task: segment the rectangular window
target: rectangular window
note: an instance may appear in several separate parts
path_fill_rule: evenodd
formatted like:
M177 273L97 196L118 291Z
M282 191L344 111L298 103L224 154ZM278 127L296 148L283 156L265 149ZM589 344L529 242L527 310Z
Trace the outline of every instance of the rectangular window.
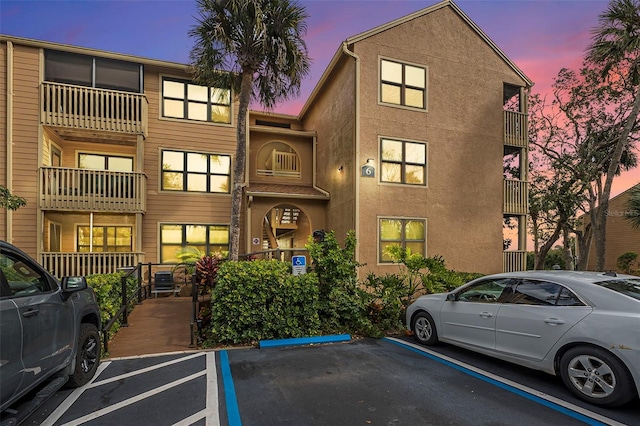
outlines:
M132 227L128 226L94 226L92 229L88 226L77 226L77 247L79 252L132 252Z
M178 263L179 261L177 254L181 249L188 247L195 248L205 254L210 254L214 252L229 251L229 226L225 225L207 225L185 224L160 224L160 263Z
M162 96L163 96L163 117L175 118L231 124L231 91L228 89L214 88L197 85L190 82L176 79L163 78Z
M138 93L142 93L143 65L129 62L58 51L45 50L45 80L47 81L99 88Z
M426 162L427 152L425 143L413 142L382 138L380 143L381 173L381 182L398 183L402 184L426 186Z
M411 108L426 109L426 85L427 71L425 67L410 65L388 60L381 59L380 64L380 98L381 102L390 104L406 106Z
M393 261L385 249L391 246L399 246L406 249L411 253L415 253L426 256L426 219L409 219L387 218L380 218L379 223L379 262L384 263L389 263Z
M100 154L78 153L78 167L84 169L118 171L129 172L133 171L133 157L116 156L112 155Z
M174 151L162 151L162 190L173 191L219 193L230 193L231 157L227 155Z

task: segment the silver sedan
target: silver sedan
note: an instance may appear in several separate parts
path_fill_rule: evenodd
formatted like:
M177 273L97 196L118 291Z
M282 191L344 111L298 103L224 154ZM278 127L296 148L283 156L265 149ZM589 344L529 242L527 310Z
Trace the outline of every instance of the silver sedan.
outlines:
M441 341L561 377L565 385L578 397L591 403L604 406L617 406L625 404L638 396L640 384L640 278L628 275L570 271L529 271L491 275L476 279L448 293L421 296L407 308L406 326L422 344L431 345Z

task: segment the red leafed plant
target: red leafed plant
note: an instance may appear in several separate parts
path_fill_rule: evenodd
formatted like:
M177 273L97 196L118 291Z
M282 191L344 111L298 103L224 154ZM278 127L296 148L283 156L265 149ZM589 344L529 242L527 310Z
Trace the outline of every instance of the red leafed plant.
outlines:
M220 253L213 253L210 255L206 255L201 258L195 263L196 273L196 277L200 290L200 294L207 294L215 287L217 275L220 265L227 258Z

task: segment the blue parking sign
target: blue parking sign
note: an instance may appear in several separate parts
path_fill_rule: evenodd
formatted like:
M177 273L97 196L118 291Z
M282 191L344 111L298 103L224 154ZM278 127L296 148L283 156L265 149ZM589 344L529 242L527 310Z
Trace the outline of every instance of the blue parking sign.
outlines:
M306 257L304 256L292 256L292 271L293 275L297 275L306 274Z

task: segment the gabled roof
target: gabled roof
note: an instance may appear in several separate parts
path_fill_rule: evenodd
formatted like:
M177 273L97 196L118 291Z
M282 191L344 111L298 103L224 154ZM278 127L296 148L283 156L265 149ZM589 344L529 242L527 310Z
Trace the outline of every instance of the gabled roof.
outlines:
M528 78L484 32L451 0L444 0L436 4L366 31L346 39L338 49L327 68L324 72L302 109L298 117L301 119L318 94L341 57L346 50L347 46L353 44L410 21L446 7L450 8L460 16L495 52L518 76L524 80L529 87L534 85L533 81Z

